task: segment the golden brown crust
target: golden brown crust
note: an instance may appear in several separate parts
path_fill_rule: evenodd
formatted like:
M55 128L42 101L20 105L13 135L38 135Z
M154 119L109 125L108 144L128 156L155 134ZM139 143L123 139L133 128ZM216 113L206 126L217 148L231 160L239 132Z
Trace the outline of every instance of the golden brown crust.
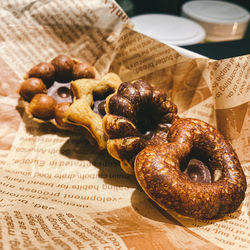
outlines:
M27 74L27 79L30 78L37 78L41 79L46 86L49 87L52 85L55 79L55 70L54 66L50 63L46 62L42 62L38 64L31 68Z
M32 99L29 105L29 110L32 115L37 118L42 119L46 121L47 120L53 119L55 115L55 108L57 104L56 100L53 97L49 96L46 94L40 93L42 94L36 94Z
M55 72L55 79L56 79L61 82L67 82L73 80L73 75L72 70L73 72L74 61L69 57L65 55L59 55L53 59L50 63L54 66Z
M75 97L73 102L68 109L65 114L65 121L66 123L84 127L90 133L97 143L100 150L106 149L106 139L103 131L102 124L102 114L99 105L103 110L101 101L95 106L96 100L95 102L96 95L99 98L103 99L103 103L109 94L116 91L119 86L121 82L119 76L113 73L107 73L103 78L99 80L89 79L83 79L72 82L72 91Z
M33 110L38 110L43 108L41 107L30 107L30 103L31 103L36 94L45 93L49 96L54 98L57 104L63 103L67 102L72 103L72 99L71 86L70 82L73 80L73 73L75 74L74 79L81 75L88 76L91 78L99 79L99 75L95 68L89 64L85 64L89 66L83 69L80 67L76 67L75 72L73 72L73 68L77 65L83 63L66 55L58 55L49 62L42 62L36 65L29 70L24 77L25 81L21 84L19 89L19 93L23 100L25 110L29 117L39 123L49 122L56 126L60 129L74 131L83 131L75 125L69 124L63 124L64 119L61 116L59 124L57 121L55 114L59 115L59 109L55 108L55 112L51 112L47 115L43 113L42 114L31 112Z
M37 78L30 78L22 82L22 83L19 88L19 93L25 101L30 102L33 97L37 94L42 93L46 94L47 93L47 89L45 85L41 79Z
M81 79L86 78L90 78L88 79L95 78L96 74L95 70L93 66L86 62L82 62L80 63L74 63L72 71L72 76L73 80Z
M119 87L116 93L110 96L106 99L106 113L107 113L103 119L103 126L104 132L108 138L107 149L111 156L120 161L121 166L124 171L129 174L133 174L133 162L136 155L147 145L154 145L165 141L170 124L174 119L178 119L177 112L177 107L171 101L167 100L166 94L162 91L153 87L147 82L141 80L137 80L132 82L123 82Z
M196 119L179 119L174 122L169 131L168 138L168 142L160 145L147 147L138 154L135 161L135 174L138 181L145 192L160 206L165 209L172 209L185 216L194 217L200 219L210 219L220 217L237 209L244 199L246 188L246 179L237 156L232 147L216 129L204 122ZM181 172L180 167L182 163L190 154L194 154L199 157L205 157L208 164L212 179L212 183L198 183L191 180L186 174ZM217 171L221 171L221 176L217 176Z

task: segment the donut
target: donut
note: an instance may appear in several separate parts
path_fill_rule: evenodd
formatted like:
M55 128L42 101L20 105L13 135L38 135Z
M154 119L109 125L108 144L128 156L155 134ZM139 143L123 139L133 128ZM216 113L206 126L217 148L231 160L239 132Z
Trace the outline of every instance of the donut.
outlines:
M106 113L105 109L106 99L110 95L117 91L118 88L121 83L121 80L117 74L112 73L108 73L99 80L91 79L82 79L71 82L71 86L74 97L73 103L69 107L66 111L64 121L69 124L80 126L87 130L97 144L98 148L102 150L106 149L106 138L103 131L102 122L103 117Z
M191 118L180 119L180 118L175 120L169 130L166 142L158 145L145 147L136 157L134 165L135 176L138 182L147 195L163 209L171 209L184 216L192 217L198 219L210 219L219 218L228 213L234 212L240 205L244 199L246 188L246 178L242 169L237 155L230 144L215 128L200 120Z
M112 157L120 161L121 168L128 174L134 174L133 165L135 157L143 148L149 145L156 145L166 140L168 130L170 125L177 116L177 106L167 99L167 95L161 90L157 89L147 82L142 80L136 80L131 82L123 82L119 87L116 93L110 96L106 100L106 114L103 119L103 128L104 132L107 137L107 150Z
M72 103L73 99L71 88L71 81L81 78L95 79L98 78L98 73L89 63L81 62L71 58L68 56L60 54L54 58L49 62L42 62L32 67L26 74L24 78L25 79L21 84L19 88L19 93L24 102L25 109L30 118L38 122L51 122L59 128L69 130L76 130L74 126L64 123L63 119L66 109Z

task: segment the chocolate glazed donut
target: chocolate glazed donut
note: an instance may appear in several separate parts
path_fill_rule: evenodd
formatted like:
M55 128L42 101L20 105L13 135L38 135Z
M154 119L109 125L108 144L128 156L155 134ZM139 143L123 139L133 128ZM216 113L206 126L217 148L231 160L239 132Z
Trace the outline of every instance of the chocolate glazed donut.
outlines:
M246 188L246 179L237 156L232 147L216 129L204 122L196 119L186 118L188 119L177 119L172 125L168 134L168 143L147 147L138 154L135 161L135 174L139 183L148 196L164 209L172 209L185 216L193 217L199 219L211 219L221 217L227 213L234 212L240 205L244 199ZM189 177L182 168L192 157L197 159L205 164L208 168L211 175L211 180L198 182Z
M120 161L121 168L128 174L134 174L133 167L135 157L145 146L159 144L166 141L168 130L172 122L177 116L177 106L169 100L167 99L167 95L161 90L157 89L144 80L136 80L131 82L123 82L119 87L116 93L107 98L106 103L106 114L103 119L103 130L108 139L107 142L107 150L112 157Z

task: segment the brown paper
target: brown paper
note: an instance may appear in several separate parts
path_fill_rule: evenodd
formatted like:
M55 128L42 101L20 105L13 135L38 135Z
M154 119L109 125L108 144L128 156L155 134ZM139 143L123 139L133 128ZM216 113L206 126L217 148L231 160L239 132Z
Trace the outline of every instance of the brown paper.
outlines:
M217 61L197 56L190 58L182 51L168 46L134 31L130 20L113 0L69 1L9 1L2 3L0 11L1 18L0 27L0 101L1 105L0 128L0 166L1 170L0 183L0 248L6 249L172 249L246 249L250 247L249 212L249 187L243 204L237 211L219 220L201 221L183 217L172 211L164 211L149 199L141 189L133 176L126 175L121 169L118 162L110 157L106 151L96 152L81 135L59 130L50 124L38 124L27 117L18 101L17 90L26 71L34 65L42 61L47 61L60 53L93 63L101 75L109 71L117 72L123 81L138 79L144 79L165 90L178 107L180 116L199 118L217 127L231 142L239 157L248 180L250 175L249 116L249 88L250 72L249 55Z

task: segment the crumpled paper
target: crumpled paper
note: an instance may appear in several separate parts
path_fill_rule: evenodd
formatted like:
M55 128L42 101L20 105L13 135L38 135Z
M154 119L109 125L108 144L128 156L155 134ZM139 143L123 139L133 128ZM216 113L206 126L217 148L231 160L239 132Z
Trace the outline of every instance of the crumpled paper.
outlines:
M250 55L220 60L212 60L198 55L191 58L181 50L166 45L133 30L133 25L127 16L113 0L69 1L64 0L44 1L21 0L17 1L7 0L1 3L0 42L0 111L0 167L2 173L0 177L0 246L4 249L131 249L183 249L245 249L249 247L249 187L243 204L237 211L219 220L201 221L183 217L172 211L164 211L149 199L141 189L133 176L129 176L122 172L118 162L110 157L106 151L96 152L81 135L59 130L50 124L38 124L27 117L18 100L17 89L29 68L42 61L47 61L61 53L92 63L101 75L111 71L117 73L123 81L138 79L144 79L166 91L169 97L178 107L180 116L199 118L217 127L231 142L239 157L248 180L250 175L249 119L249 89Z

